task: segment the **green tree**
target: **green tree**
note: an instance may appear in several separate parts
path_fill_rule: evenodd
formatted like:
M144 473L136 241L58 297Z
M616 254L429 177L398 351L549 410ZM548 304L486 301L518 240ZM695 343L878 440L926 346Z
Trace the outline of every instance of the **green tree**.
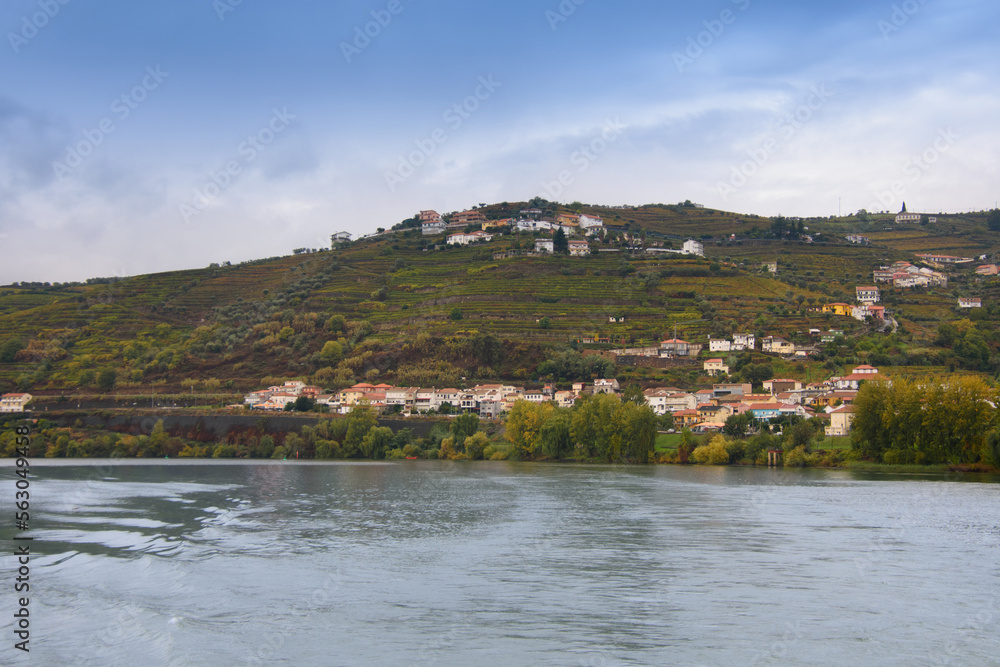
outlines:
M463 319L463 314L460 308L456 307L451 310L449 317L454 321L458 321Z
M386 453L390 448L393 438L393 433L391 429L387 427L374 427L367 432L362 441L361 451L365 458L380 460L385 458Z
M752 418L750 413L745 412L738 415L732 415L728 417L723 427L723 433L727 436L735 438L740 438L744 437L750 428L752 422Z
M98 376L97 383L98 387L101 391L106 393L113 390L117 382L117 373L114 369L108 368L103 370L102 370Z
M326 323L327 330L333 333L340 333L346 331L346 321L343 315L337 314L329 318Z
M471 436L479 430L480 419L478 415L471 413L467 413L458 416L451 422L450 431L454 437L456 443L463 443L466 438Z
M489 443L489 440L485 433L478 432L466 438L464 442L465 453L470 460L479 460L483 459L483 454L484 450Z
M343 441L342 449L346 458L357 458L363 454L362 441L369 431L377 427L377 420L373 411L369 408L355 405L345 420L347 424L346 434Z
M315 400L307 396L299 396L293 404L292 404L294 411L301 412L308 412L312 410L316 404Z
M990 231L1000 231L1000 209L994 209L988 214L987 221L987 226Z
M25 348L25 345L23 341L19 339L8 339L0 348L0 362L6 363L10 363L14 361L17 353Z
M553 252L556 254L569 254L568 238L562 228L560 227L553 236Z
M556 459L562 459L572 455L574 447L571 432L571 416L567 410L557 410L555 414L545 422L540 432L541 444L541 450L546 456Z
M320 353L323 360L328 366L334 366L338 364L343 357L343 349L340 343L333 341L326 341Z
M631 383L624 388L621 397L623 401L631 402L640 405L645 405L645 397L641 388L637 383Z
M506 438L513 446L519 457L523 459L529 459L533 457L541 444L541 430L554 408L551 403L535 403L523 400L517 400L506 419Z

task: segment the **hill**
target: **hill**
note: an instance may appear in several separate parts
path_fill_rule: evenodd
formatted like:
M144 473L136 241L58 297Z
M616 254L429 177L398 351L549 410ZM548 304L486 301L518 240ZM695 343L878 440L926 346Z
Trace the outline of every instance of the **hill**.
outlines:
M619 346L656 345L674 332L693 343L743 330L809 343L808 329L844 329L845 338L809 359L783 360L757 354L731 360L737 377L749 365L767 364L773 373L813 380L865 360L899 372L983 371L993 374L1000 370L1000 340L997 279L977 276L973 265L950 269L947 287L884 289L884 302L900 326L895 334L876 333L868 323L813 310L830 301L854 302L854 286L870 284L874 268L927 252L975 257L1000 252L1000 234L987 229L987 213L939 217L936 224L893 225L891 215L796 220L770 219L681 205L614 208L574 204L569 207L538 201L484 206L479 209L490 221L514 216L527 206L542 206L546 215L580 212L603 217L608 232L587 257L525 255L535 240L526 234L502 233L487 244L465 247L443 246L444 236L424 237L411 219L388 231L331 249L208 268L64 285L21 284L0 288L0 389L50 393L160 393L170 391L243 392L275 378L301 378L333 390L365 379L412 385L444 385L502 378L520 382L546 379L567 380L591 367L569 362ZM700 363L666 369L618 367L620 379L690 385L704 381ZM688 237L703 241L705 257L644 253L643 247L676 248ZM981 296L985 308L958 312L958 296ZM865 234L871 245L847 243L846 234ZM777 274L761 269L764 262L777 262ZM609 344L583 344L583 339L609 339Z

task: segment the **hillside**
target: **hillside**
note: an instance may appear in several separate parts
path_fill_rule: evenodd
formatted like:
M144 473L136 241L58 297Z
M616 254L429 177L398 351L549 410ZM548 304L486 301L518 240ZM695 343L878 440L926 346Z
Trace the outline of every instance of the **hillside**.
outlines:
M811 359L788 362L759 355L735 361L737 366L767 362L774 373L815 380L851 363L870 361L899 372L985 371L994 375L1000 367L998 279L975 276L974 264L949 272L948 287L884 289L884 305L894 310L901 329L893 335L875 333L853 318L811 311L830 301L854 302L854 286L871 284L873 268L923 252L976 256L1000 252L1000 234L987 230L985 213L940 217L937 224L894 226L889 217L793 220L805 229L798 238L774 235L776 220L683 206L652 205L632 208L545 204L545 213L582 212L604 217L609 236L588 257L505 255L534 240L508 233L476 247L435 247L444 240L404 227L333 249L251 262L74 285L23 285L0 287L0 391L25 390L35 393L147 393L151 391L239 392L261 386L267 378L302 378L332 389L365 379L407 384L454 384L500 378L526 382L545 379L538 366L571 348L598 354L614 346L579 344L585 338L607 338L619 346L655 345L674 332L693 343L743 330L807 343L809 329L843 329L847 339ZM621 379L689 384L703 381L700 363L672 369L618 368ZM676 248L688 237L704 241L705 258L676 255L649 255L629 247L657 245ZM489 220L508 217L529 204L502 204L480 208ZM959 313L957 296L980 296L985 307ZM872 245L847 244L845 234L866 234ZM762 270L762 263L777 261L777 275ZM939 325L950 322L956 327L940 335ZM565 381L573 371L554 376Z

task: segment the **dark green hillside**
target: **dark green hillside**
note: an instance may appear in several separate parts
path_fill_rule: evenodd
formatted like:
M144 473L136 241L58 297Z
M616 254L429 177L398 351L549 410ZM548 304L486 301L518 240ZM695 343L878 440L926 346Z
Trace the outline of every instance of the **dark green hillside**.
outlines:
M546 359L610 350L612 344L583 345L583 338L608 338L614 345L651 346L674 333L694 343L740 331L787 337L798 344L810 343L808 329L844 329L843 342L823 348L817 358L787 362L762 355L731 361L735 369L764 365L771 373L816 379L864 361L897 368L985 371L994 375L1000 368L998 279L975 276L974 264L951 270L947 287L884 290L884 305L895 311L901 328L895 335L883 334L852 318L816 312L826 302L854 302L854 287L871 283L873 268L923 252L976 256L1000 251L1000 233L987 230L985 214L942 216L937 224L894 228L885 219L768 219L679 205L612 208L580 205L564 206L537 201L483 207L488 219L508 218L527 206L543 206L547 215L576 211L603 216L610 232L589 257L525 255L535 242L531 235L502 234L486 245L442 248L443 238L422 237L419 230L402 228L334 250L78 285L23 285L0 287L0 390L24 389L36 393L131 393L180 391L239 392L258 387L268 379L298 377L334 390L365 379L402 384L454 384L496 379L545 380ZM667 370L618 367L619 378L647 382L702 383L700 362ZM703 240L706 258L645 254L635 246L678 248L687 237ZM957 311L958 296L981 296L984 309ZM872 245L847 244L845 234L867 234ZM761 269L764 262L778 262L777 275Z

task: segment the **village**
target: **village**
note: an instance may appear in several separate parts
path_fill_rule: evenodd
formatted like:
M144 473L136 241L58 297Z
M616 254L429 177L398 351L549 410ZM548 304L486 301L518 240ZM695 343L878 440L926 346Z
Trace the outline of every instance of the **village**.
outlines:
M577 400L593 394L624 394L617 379L605 378L588 383L574 382L571 389L560 390L550 383L536 389L504 384L483 384L468 388L398 387L387 384L359 383L338 392L324 393L322 388L294 380L247 394L243 405L248 409L268 411L289 411L302 397L309 399L306 404L323 406L332 413L347 414L359 407L369 408L381 414L397 414L405 417L434 414L474 414L483 419L496 419L512 410L517 401L540 403L550 401L563 408L572 407ZM832 436L849 434L853 415L851 404L862 382L880 378L878 369L862 364L843 376L834 376L823 382L805 384L795 379L770 379L761 383L763 393L754 393L751 383L720 383L692 392L672 387L654 387L642 391L642 400L658 416L672 415L675 429L689 428L694 432L720 431L730 417L748 414L755 423L765 423L791 416L804 418L819 417L829 421L826 433ZM718 358L704 361L706 371L727 372Z

